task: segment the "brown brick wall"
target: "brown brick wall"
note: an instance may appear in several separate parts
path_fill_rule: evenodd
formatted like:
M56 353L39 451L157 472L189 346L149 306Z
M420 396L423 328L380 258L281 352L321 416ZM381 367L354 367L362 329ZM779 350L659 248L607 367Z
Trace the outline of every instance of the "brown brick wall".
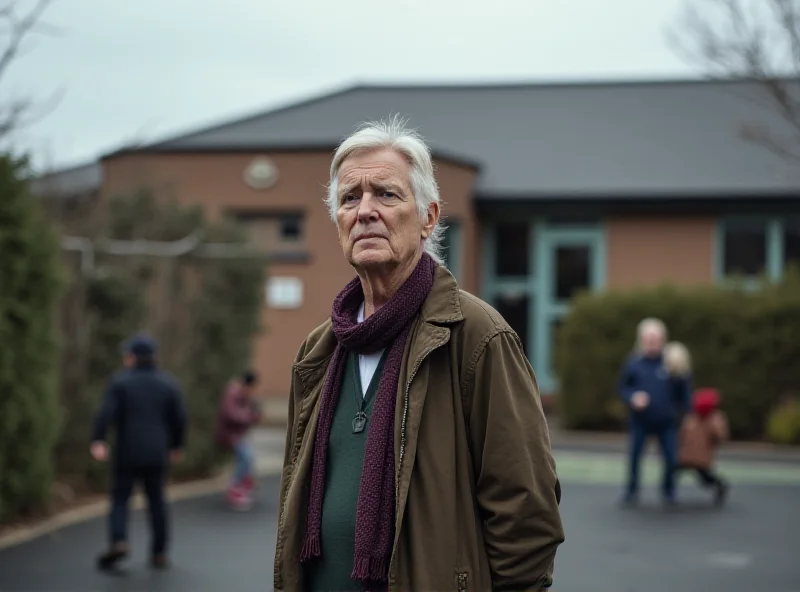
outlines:
M476 171L448 162L438 162L437 167L437 179L439 184L442 201L442 212L445 218L457 219L462 223L463 241L461 259L461 271L460 286L467 291L477 295L479 283L480 264L479 249L480 232L474 208L473 193L473 188L476 177Z
M104 161L104 196L140 187L151 187L186 204L203 204L210 215L218 215L226 210L245 210L249 212L302 212L304 216L304 241L310 257L308 263L273 263L269 271L270 275L300 277L303 283L303 305L293 310L263 310L262 323L266 331L256 340L253 364L262 376L262 391L268 396L284 396L288 391L292 362L301 343L308 333L327 318L335 295L355 274L341 254L335 227L323 202L331 154L319 152L268 153L279 171L278 182L268 190L253 190L243 181L243 172L255 154L141 154L121 155ZM437 177L444 203L443 214L461 220L463 230L462 287L475 293L478 285L477 226L472 204L472 189L475 177L474 170L447 162L438 162Z
M628 288L669 282L681 285L687 285L710 282L713 278L713 253L715 220L710 218L672 216L646 217L618 217L606 219L607 247L607 284L609 288Z

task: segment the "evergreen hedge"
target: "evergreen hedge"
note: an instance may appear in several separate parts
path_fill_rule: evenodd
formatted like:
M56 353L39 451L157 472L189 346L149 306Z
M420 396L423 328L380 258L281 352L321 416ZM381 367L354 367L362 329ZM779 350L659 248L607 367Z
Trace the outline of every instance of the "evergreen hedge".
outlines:
M84 307L79 326L88 328L88 335L75 360L63 363L63 374L77 366L84 368L61 394L67 420L61 436L58 460L59 472L73 485L103 486L107 467L91 461L88 454L90 426L110 375L121 368L120 344L133 333L145 329L159 340L158 364L178 380L184 393L189 419L185 460L173 468L173 475L182 478L207 476L222 460L213 439L214 422L224 384L250 364L253 339L261 331L260 316L262 311L266 266L263 257L213 259L191 253L175 258L98 255L96 273L91 277L82 279L73 260L73 289L81 299L80 283L86 281ZM200 208L182 206L147 189L113 197L95 239L177 241L199 230L204 242L248 246L248 238L241 228L226 220L208 221ZM70 339L78 344L80 332L74 329Z
M0 521L14 514L29 510L46 502L49 498L53 477L52 453L59 427L57 384L58 342L56 336L54 317L60 284L59 248L55 231L28 187L29 170L26 160L0 154L0 344L0 485Z
M616 390L621 367L633 346L637 322L646 317L658 317L666 323L671 338L685 343L693 355L695 387L712 386L720 389L724 408L730 418L733 437L750 439L764 437L770 413L786 399L796 397L800 390L800 277L793 271L779 284L764 283L755 287L742 284L679 289L671 286L578 296L559 331L555 355L560 384L559 405L562 424L569 429L601 430L622 428L627 414Z
M88 452L88 444L93 420L99 404L99 394L104 392L109 377L120 368L120 344L141 327L145 317L145 305L140 292L141 284L134 275L124 269L104 268L99 274L86 278L81 277L78 265L69 267L73 273L71 288L62 302L66 317L77 305L80 309L71 324L64 327L64 340L68 345L62 353L61 386L62 429L56 448L55 460L58 478L78 490L103 487L106 481L106 466L91 462Z

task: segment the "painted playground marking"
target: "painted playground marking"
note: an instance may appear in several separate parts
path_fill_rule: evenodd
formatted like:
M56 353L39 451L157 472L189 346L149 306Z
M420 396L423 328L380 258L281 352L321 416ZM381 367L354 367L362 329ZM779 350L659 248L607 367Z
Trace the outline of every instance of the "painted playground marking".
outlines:
M627 470L627 460L623 454L591 453L557 450L553 453L556 461L559 478L564 482L587 484L618 484L625 478ZM733 484L788 485L800 485L800 468L796 465L772 462L720 460L717 467L719 472ZM648 456L642 459L640 474L644 483L657 483L661 477L661 466L660 459ZM683 474L680 481L692 481L693 475Z
M744 553L726 552L718 552L710 555L707 558L708 563L717 567L728 569L746 569L752 564L753 560L752 556Z

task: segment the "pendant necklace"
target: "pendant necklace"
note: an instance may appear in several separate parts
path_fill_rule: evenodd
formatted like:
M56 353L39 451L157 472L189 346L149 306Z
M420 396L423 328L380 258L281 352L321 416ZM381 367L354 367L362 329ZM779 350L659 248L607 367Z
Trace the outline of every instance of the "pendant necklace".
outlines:
M363 391L363 386L360 379L360 357L357 353L356 364L353 365L354 371L354 382L359 388L355 389L355 394L357 411L352 423L352 428L353 434L358 434L364 431L367 421L367 415L365 411L366 403L366 395Z

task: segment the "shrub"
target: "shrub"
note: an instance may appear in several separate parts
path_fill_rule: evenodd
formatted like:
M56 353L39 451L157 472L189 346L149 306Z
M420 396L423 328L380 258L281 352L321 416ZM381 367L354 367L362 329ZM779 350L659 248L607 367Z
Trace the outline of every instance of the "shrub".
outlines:
M0 521L15 513L33 509L49 499L52 480L52 453L59 427L56 380L58 355L54 314L60 286L58 248L55 232L27 186L28 169L25 161L2 155L0 159L0 339L3 345L0 349L0 513Z
M78 351L62 364L64 375L79 367L69 389L63 389L62 400L68 420L59 445L59 471L74 484L97 486L104 482L106 467L90 461L88 454L90 427L110 375L120 368L120 345L133 331L146 330L158 338L160 366L178 379L184 393L189 419L185 460L173 469L177 477L205 476L211 473L221 459L211 435L222 390L228 379L248 365L253 338L259 330L265 275L264 260L256 257L213 259L194 251L175 258L97 255L98 272L87 279L76 273L72 289L83 298L84 308L70 336ZM199 230L203 242L247 246L247 238L241 229L225 220L208 222L199 208L185 207L145 189L109 200L108 215L101 226L100 237L122 240L178 241Z
M620 369L633 347L636 325L643 317L654 316L665 320L672 339L684 342L693 354L694 386L713 386L720 389L735 438L763 437L766 417L783 393L793 391L800 383L800 341L795 337L800 331L800 277L790 273L783 283L765 284L755 291L736 287L704 287L680 289L670 286L579 296L560 330L556 351L556 365L561 384L559 402L564 426L574 429L618 429L626 417L624 409L615 402Z
M105 269L101 273L85 279L85 284L78 278L74 279L72 294L68 293L67 298L85 297L80 304L83 309L76 320L80 327L72 342L72 347L63 352L61 403L63 419L63 430L56 449L56 468L59 479L73 486L95 488L105 484L106 466L89 461L88 446L93 418L97 410L99 393L103 393L108 379L120 366L120 344L141 326L145 315L144 304L137 279L122 269ZM71 299L61 304L75 305ZM86 291L73 289L79 286Z
M766 431L767 438L772 442L778 444L800 444L800 400L793 398L785 401L779 405L770 413L767 424Z
M185 284L195 283L195 287L187 288L182 292L191 296L186 299L185 340L178 344L173 341L173 346L183 348L185 355L176 369L187 397L190 413L190 422L186 460L176 467L176 476L205 475L219 463L220 454L213 438L214 426L224 385L234 374L238 374L250 364L253 338L261 332L260 317L263 306L265 275L264 260L246 258L242 259L195 259L193 272L201 277L199 286L187 276ZM231 224L217 224L209 229L209 240L223 243L244 244L246 239L239 229Z

